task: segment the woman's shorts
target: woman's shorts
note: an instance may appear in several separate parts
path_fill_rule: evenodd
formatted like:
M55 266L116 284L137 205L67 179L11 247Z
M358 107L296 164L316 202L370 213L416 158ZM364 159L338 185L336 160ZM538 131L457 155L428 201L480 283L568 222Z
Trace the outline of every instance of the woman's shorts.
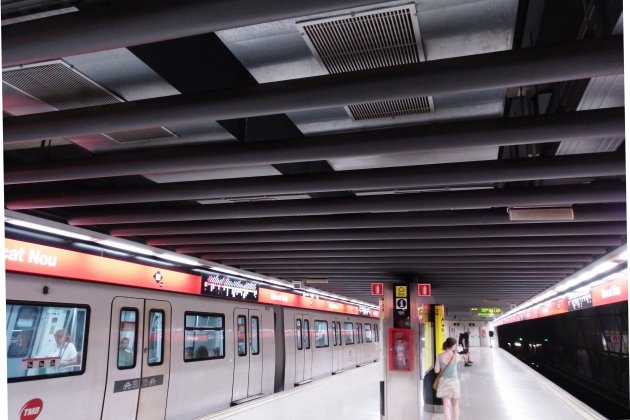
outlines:
M460 393L460 383L458 379L454 378L440 378L436 394L438 398L448 398L459 399L461 394Z

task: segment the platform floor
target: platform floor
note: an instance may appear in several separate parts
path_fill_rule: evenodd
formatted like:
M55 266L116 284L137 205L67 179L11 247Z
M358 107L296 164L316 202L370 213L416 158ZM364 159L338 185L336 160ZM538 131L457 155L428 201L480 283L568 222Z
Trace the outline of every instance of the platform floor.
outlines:
M606 419L587 406L505 352L497 348L472 348L471 353L472 367L466 368L460 365L460 376L462 395L460 402L460 420L495 419L534 419L538 420L579 419ZM284 392L220 412L202 419L209 420L227 419L234 420L309 420L332 419L380 420L379 405L379 383L382 365L377 363L359 368ZM428 413L423 411L421 420L443 420L443 414Z

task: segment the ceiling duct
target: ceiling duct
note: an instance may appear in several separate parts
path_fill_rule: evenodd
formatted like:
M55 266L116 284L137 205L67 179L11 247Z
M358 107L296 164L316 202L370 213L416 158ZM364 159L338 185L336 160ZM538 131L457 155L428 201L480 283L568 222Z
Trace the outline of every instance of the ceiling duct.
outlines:
M425 60L417 18L415 4L404 6L362 13L299 23L297 25L307 44L322 66L331 74L351 72L420 62ZM432 96L422 96L409 98L349 105L344 108L354 120L374 119L428 113L434 110Z
M94 81L79 72L62 60L54 61L5 69L2 74L3 82L10 86L59 110L68 110L121 103L125 101ZM177 136L164 127L154 127L104 133L105 136L120 143L133 141L169 138L176 138ZM6 110L11 113L11 107Z

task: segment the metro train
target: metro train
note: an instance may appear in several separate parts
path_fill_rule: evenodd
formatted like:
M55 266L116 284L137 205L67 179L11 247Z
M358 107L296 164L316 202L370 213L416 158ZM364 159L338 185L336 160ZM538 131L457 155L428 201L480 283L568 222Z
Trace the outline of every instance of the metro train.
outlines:
M338 313L261 303L171 292L162 288L162 269L151 280L158 284L154 290L90 281L75 281L51 276L62 262L55 261L55 267L37 267L38 274L21 269L16 272L10 269L27 260L18 261L18 244L4 252L7 265L7 336L8 402L9 418L20 419L192 419L339 372L380 360L379 320L373 317ZM106 260L102 257L75 255L86 265L81 270L90 271L88 258ZM112 259L107 259L111 278L121 277ZM172 271L165 278L174 278Z

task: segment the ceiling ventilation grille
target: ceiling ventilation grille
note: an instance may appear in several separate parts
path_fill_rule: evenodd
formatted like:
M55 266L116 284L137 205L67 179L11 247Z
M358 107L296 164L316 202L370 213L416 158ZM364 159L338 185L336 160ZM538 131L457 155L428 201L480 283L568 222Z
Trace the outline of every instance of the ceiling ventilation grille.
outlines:
M298 26L311 50L328 72L332 74L386 67L420 62L425 60L416 15L415 4L409 6L390 8L347 16L300 23ZM415 97L406 99L352 105L345 107L354 120L361 120L427 113L433 111L433 97Z
M176 138L177 136L164 127L156 127L154 128L140 129L116 132L105 133L104 135L118 142L122 143L146 140L153 140L169 138Z
M101 86L78 72L62 61L52 61L34 65L5 69L2 74L3 82L59 110L66 110L120 103L125 101ZM156 127L137 130L123 131L105 134L108 137L119 142L127 142L137 140L145 140L178 137L164 127Z
M26 67L3 71L3 81L32 96L60 110L64 110L87 107L118 103L122 101L108 92L104 89L72 69L67 64L60 62L53 62L46 64Z

